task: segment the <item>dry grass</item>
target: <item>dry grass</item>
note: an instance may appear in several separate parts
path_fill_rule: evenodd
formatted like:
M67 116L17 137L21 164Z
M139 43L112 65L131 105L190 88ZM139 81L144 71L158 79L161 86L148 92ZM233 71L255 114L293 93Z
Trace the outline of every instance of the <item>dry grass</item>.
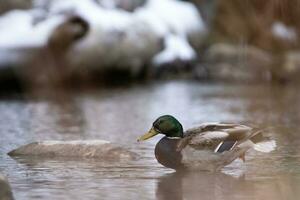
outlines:
M216 15L213 20L213 24L212 26L214 39L218 41L228 41L238 43L252 44L261 48L274 51L292 49L300 47L299 43L291 42L274 37L271 32L272 24L277 21L280 21L289 26L293 27L299 36L300 30L300 0L269 0L265 1L259 0L218 0L216 7Z

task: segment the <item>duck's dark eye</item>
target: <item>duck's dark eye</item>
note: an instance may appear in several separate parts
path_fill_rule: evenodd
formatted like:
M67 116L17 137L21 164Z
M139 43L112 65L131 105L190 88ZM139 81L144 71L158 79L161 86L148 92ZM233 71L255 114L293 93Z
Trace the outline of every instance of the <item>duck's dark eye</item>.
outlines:
M155 121L157 122L153 123L153 128L158 132L162 132L160 130L160 126L162 122L160 121Z

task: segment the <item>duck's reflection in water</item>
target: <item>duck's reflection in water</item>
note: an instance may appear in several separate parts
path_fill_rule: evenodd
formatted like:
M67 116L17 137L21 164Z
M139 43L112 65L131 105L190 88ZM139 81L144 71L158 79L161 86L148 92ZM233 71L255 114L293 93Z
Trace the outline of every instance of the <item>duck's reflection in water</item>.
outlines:
M182 200L183 198L182 184L182 180L183 174L181 173L174 172L174 173L163 175L158 181L156 191L156 198L159 200L165 200L169 199L178 200Z
M222 196L226 195L230 195L229 193L234 191L233 188L240 186L240 182L243 182L243 177L239 178L235 178L231 176L222 173L200 172L176 172L162 177L159 181L157 185L156 194L157 199L162 200L173 199L177 200L190 199L223 199Z
M284 199L293 200L298 199L300 193L298 188L300 181L293 177L293 175L283 176L279 175L271 178L266 177L262 177L260 181L256 178L248 179L246 175L237 178L220 172L215 173L207 172L191 172L181 173L175 172L161 177L157 183L156 192L156 198L160 200L170 200L168 199L177 200L197 200L195 199L208 200L267 200L265 199L280 200Z

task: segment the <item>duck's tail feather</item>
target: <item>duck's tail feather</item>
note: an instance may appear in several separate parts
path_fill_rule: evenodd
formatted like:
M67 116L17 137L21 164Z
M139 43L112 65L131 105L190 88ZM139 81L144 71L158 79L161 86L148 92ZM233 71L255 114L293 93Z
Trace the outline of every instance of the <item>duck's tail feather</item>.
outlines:
M275 150L276 146L276 141L274 140L267 140L269 141L265 141L254 144L254 149L257 151L267 153L272 151Z
M254 144L254 149L257 151L267 153L272 151L275 150L276 146L276 141L272 139L269 138L271 137L264 136L263 133L264 132L263 130L255 133L253 135L250 139Z

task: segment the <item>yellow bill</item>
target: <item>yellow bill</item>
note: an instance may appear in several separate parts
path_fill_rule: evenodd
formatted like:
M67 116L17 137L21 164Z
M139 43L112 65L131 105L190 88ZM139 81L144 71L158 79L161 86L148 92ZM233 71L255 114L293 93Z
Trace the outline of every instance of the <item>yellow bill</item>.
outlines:
M138 141L143 141L148 139L158 134L159 134L153 127L148 131L149 132L145 134L139 138L138 139L137 141L140 142Z

